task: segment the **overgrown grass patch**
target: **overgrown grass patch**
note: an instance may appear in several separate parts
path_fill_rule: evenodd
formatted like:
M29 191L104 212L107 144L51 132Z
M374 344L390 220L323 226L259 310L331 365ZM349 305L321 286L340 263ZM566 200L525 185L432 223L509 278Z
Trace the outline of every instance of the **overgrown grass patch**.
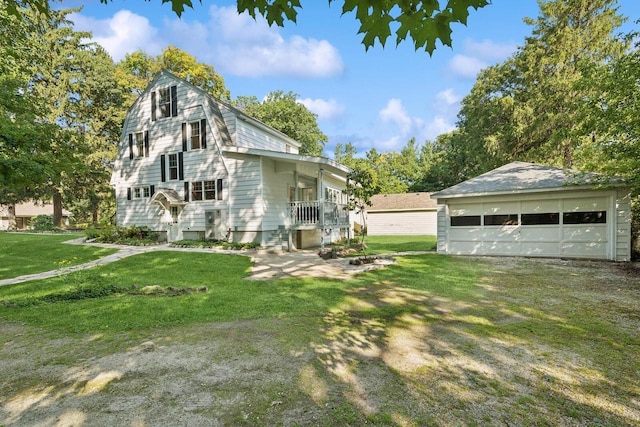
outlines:
M0 232L0 245L3 249L0 253L0 279L4 279L29 274L58 269L67 266L80 264L94 260L116 252L117 250L97 247L65 244L63 242L84 236L80 233L42 234L34 234L10 232Z

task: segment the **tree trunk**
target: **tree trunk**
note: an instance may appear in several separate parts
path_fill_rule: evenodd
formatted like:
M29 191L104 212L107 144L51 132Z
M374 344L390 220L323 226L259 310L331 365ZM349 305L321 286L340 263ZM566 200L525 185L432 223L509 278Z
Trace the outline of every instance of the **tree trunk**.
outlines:
M98 209L94 209L92 213L92 223L95 227L96 226L98 225L98 221L99 211Z
M15 230L16 228L15 206L15 204L10 204L8 207L8 229L11 230Z
M53 195L53 225L56 227L62 227L62 196L59 191L59 190L55 189Z

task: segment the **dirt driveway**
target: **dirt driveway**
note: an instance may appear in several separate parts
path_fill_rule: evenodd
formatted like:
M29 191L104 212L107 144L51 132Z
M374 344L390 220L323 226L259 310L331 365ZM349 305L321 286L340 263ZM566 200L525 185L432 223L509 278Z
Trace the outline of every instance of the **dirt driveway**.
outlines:
M60 336L24 325L0 323L0 426L95 426L364 425L495 425L529 425L527 411L539 416L544 425L585 425L569 413L569 399L577 408L605 407L609 418L594 421L594 425L632 425L640 420L640 389L633 389L634 377L626 385L611 384L612 395L590 397L588 390L594 364L582 353L565 353L545 344L517 345L504 339L479 341L465 332L460 319L469 307L455 301L431 298L383 283L355 290L343 305L317 318L301 319L279 318L193 325L116 335ZM484 260L497 275L518 274L538 268L571 269L567 276L592 286L591 278L605 278L616 288L616 292L591 292L595 304L612 304L616 298L632 307L640 301L640 280L635 269L622 269L618 264L563 261L521 261L509 263L502 259ZM424 312L409 310L402 318L402 326L384 324L378 317L352 314L366 306L395 311L409 305L426 307ZM535 402L550 390L560 395L566 392L566 407L543 404L539 409ZM621 328L638 328L640 319L638 310L621 314ZM428 317L437 314L452 320L432 326ZM507 325L520 320L515 313L502 319ZM623 392L637 395L635 401L615 396Z

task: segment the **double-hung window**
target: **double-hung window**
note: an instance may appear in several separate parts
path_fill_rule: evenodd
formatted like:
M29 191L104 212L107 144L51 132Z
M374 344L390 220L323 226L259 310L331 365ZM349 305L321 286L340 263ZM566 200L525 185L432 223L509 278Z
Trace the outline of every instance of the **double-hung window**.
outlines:
M155 121L157 117L157 110L160 118L175 117L177 116L177 85L165 88L161 88L156 91L151 92L151 113L152 121Z
M137 132L136 134L135 132L135 137L136 153L138 158L144 157L145 156L145 152L144 135L142 132Z
M199 181L200 182L192 182L191 185L191 196L193 201L198 201L203 200L203 183Z
M199 121L190 123L190 133L191 149L197 149L201 148L201 131L200 122Z
M205 181L204 184L204 196L205 200L215 200L216 198L216 182L217 181L214 180L210 181Z
M168 155L169 167L169 179L172 180L177 180L178 178L178 155L176 154L170 154Z
M165 118L171 116L171 103L170 88L162 88L158 90L159 94L159 101L160 117Z
M217 180L201 181L191 182L191 201L214 200L222 200L222 178Z

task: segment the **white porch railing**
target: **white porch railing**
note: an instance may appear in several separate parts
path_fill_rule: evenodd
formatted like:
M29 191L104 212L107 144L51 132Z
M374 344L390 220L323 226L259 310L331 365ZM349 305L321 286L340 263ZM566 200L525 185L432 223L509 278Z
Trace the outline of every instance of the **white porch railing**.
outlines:
M337 226L341 225L348 226L349 222L349 213L345 205L331 202L319 201L290 202L290 217L292 226L314 226L318 227Z

